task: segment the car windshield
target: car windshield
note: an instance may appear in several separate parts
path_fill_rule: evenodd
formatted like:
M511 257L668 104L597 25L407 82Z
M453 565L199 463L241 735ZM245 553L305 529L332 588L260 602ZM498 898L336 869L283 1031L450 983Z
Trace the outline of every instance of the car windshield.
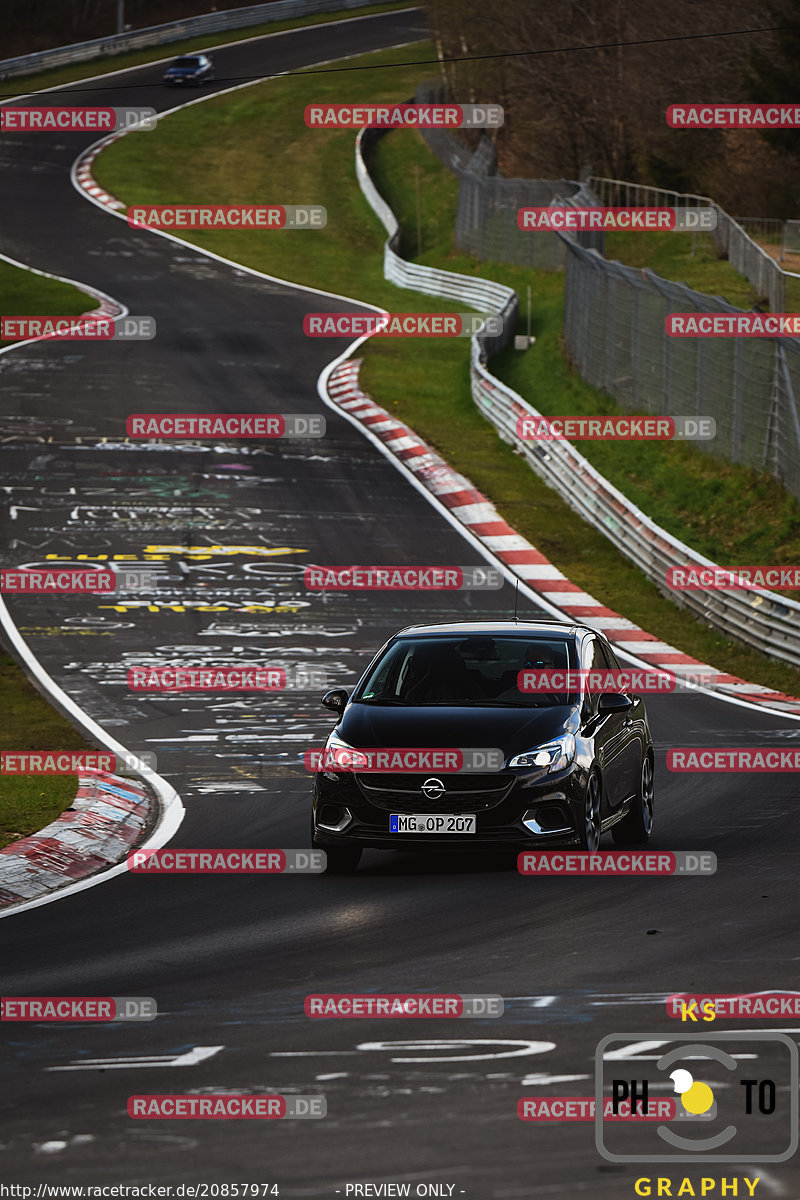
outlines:
M578 667L573 642L559 636L537 637L514 635L472 635L403 638L392 644L353 696L354 702L410 706L541 707L578 703L577 693L548 689L548 673ZM519 682L533 684L537 690L520 689ZM521 682L519 676L523 670L528 674Z
M196 57L191 57L185 56L177 59L172 65L175 67L196 67L201 64L201 60Z

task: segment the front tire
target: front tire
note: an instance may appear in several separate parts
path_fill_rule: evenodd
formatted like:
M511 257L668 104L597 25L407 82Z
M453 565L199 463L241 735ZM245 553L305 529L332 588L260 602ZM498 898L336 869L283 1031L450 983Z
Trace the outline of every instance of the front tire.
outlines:
M578 833L580 850L594 852L599 848L601 833L601 784L599 776L594 772L589 777L587 785L580 827Z
M648 752L642 762L639 788L630 810L626 816L612 828L612 833L615 843L619 845L647 844L652 832L654 816L654 780L653 761Z

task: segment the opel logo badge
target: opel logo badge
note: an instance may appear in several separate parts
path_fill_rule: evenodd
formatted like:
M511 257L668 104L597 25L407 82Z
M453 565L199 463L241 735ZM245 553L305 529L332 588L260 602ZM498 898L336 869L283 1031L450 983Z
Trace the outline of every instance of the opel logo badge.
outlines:
M421 789L424 796L430 800L435 800L440 798L445 792L445 785L439 778L431 777L424 781Z

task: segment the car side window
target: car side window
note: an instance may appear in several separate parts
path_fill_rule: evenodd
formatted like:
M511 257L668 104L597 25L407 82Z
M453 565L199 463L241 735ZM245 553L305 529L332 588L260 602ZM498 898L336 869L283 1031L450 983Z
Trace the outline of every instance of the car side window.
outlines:
M592 638L584 647L582 657L582 665L587 671L607 670L609 665L606 659L602 645L597 638Z
M596 638L592 638L582 646L581 663L583 669L590 672L608 669L602 653L602 647ZM598 694L594 688L590 677L587 683L583 706L584 715L588 717L596 713L598 708Z
M602 653L605 663L605 665L608 669L619 670L619 664L610 647L606 644L598 641L598 645Z

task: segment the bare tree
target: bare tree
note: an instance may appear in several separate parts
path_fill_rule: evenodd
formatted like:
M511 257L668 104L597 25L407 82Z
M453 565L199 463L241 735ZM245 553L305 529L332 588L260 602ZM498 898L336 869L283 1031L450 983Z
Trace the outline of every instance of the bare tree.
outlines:
M742 146L721 131L678 131L666 126L666 108L672 103L748 99L747 69L753 53L770 54L774 35L736 32L776 23L768 4L742 0L635 0L524 0L487 7L470 0L430 0L428 19L444 56L498 55L449 65L445 69L454 99L468 100L465 89L479 90L478 99L503 103L507 120L497 139L500 166L505 174L544 177L575 176L588 164L598 174L696 191L725 176L725 163ZM779 0L794 7L800 0Z

